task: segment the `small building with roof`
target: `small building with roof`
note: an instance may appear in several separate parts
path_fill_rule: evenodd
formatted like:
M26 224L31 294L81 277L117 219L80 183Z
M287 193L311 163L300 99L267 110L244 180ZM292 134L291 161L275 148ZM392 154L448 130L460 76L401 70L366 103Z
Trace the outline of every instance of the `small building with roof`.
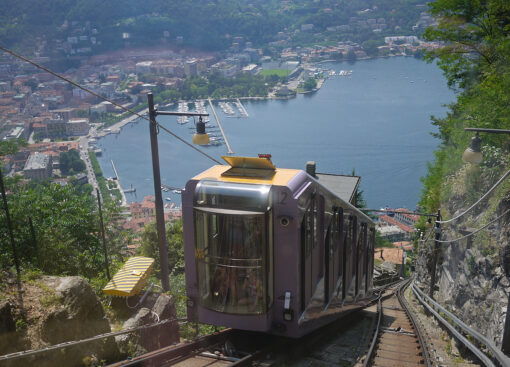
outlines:
M25 177L30 179L39 180L43 180L52 177L52 159L51 155L37 152L33 152L29 157L27 161L23 170Z

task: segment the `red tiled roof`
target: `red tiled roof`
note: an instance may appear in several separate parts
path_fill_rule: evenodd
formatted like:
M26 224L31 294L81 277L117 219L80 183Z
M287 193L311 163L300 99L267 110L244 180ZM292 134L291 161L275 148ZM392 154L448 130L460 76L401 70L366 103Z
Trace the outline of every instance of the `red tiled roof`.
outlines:
M403 250L399 248L375 248L374 253L374 258L379 260L384 261L390 262L396 264L402 264L402 258L403 254L402 252ZM382 257L381 254L381 250L382 252Z
M405 225L391 217L387 215L383 215L378 218L381 220L391 224L397 226L406 232L411 233L415 232L414 231L413 228L410 227Z

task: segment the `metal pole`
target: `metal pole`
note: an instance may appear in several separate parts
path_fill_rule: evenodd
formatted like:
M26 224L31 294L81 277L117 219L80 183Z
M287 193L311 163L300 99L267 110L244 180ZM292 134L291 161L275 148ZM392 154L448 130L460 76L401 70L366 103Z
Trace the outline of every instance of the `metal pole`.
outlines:
M438 210L436 218L435 229L435 237L433 255L433 260L431 274L431 280L429 292L429 297L433 299L434 288L436 281L436 270L440 245L439 241L441 236L441 223L438 222L441 221L441 217L440 210Z
M6 214L7 227L8 227L11 244L12 249L14 258L15 266L17 273L18 279L20 279L20 265L15 243L12 226L8 206L3 179L3 174L0 168L0 187L5 210Z
M158 130L156 122L156 115L157 113L154 107L153 97L152 93L148 93L148 100L150 124L150 135L152 159L154 184L155 198L156 222L160 258L162 287L165 292L170 290L169 280L168 257L168 253L166 241L163 205L161 190L161 184L159 160L158 142L157 138Z
M100 227L102 238L103 247L105 259L106 272L108 280L112 279L111 278L109 271L109 264L107 248L105 238L104 224L103 219L101 201L101 196L98 188L96 188L98 204L100 221Z
M34 228L32 219L33 218L29 217L29 223L32 240L33 245L36 253L37 263L40 267L40 262L38 245L37 242Z
M6 213L6 217L7 225L9 233L11 245L13 253L14 261L17 274L17 282L19 293L20 303L22 306L21 283L21 276L20 265L15 243L13 232L6 195L5 190L3 179L3 174L0 168L0 188L4 205L4 209Z

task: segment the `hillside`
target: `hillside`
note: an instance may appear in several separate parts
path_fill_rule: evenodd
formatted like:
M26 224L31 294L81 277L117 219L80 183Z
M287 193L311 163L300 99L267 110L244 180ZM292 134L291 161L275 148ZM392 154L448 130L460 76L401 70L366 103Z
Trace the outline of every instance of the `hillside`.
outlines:
M245 0L195 0L177 1L154 0L142 1L124 0L100 1L96 0L86 1L54 0L43 2L31 0L5 0L0 3L0 38L2 45L26 51L36 51L42 55L65 55L68 48L72 46L81 51L66 56L75 57L86 56L125 47L165 44L179 44L206 50L222 50L232 45L235 37L242 37L258 48L278 39L278 32L301 30L302 24L313 24L313 33L325 31L327 27L345 25L354 17L358 21L384 18L387 26L381 34L375 34L367 23L360 29L345 31L350 38L362 35L361 41L396 34L420 34L424 29L413 29L426 7L417 0L404 1L390 0L379 1L371 0L355 1L311 0L279 1L270 0L253 2ZM303 31L295 42L307 41L308 36Z
M430 61L437 60L448 80L449 85L458 91L458 97L445 118L431 118L440 131L435 135L440 141L440 147L435 153L435 160L430 164L427 176L423 178L423 194L420 204L422 212L435 213L439 208L443 219L459 218L441 225L441 244L434 245L434 232L428 242L419 241L417 267L418 279L424 287L430 289L435 256L437 256L434 290L435 297L464 321L501 345L509 294L508 239L510 224L510 182L508 178L483 200L476 202L510 169L509 134L480 133L483 157L480 164L464 163L461 158L474 134L463 129L468 128L510 129L510 99L510 41L507 36L510 25L510 3L497 0L474 4L439 0L432 4L432 14L442 19L438 26L427 30L425 37L430 40L445 42L445 47L426 56ZM433 228L422 220L420 227L425 237Z

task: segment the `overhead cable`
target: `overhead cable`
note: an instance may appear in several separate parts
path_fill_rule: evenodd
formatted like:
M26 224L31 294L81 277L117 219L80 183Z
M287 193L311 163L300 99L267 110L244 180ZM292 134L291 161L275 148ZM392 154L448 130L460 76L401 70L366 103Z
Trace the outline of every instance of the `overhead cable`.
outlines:
M423 241L423 239L419 239L420 242L426 243L431 235L434 231L434 226L429 232L427 236Z
M447 220L440 221L436 221L436 223L439 223L444 224L452 222L462 217L470 211L478 204L483 200L495 189L507 178L510 173L510 169L500 178L497 183L488 190L481 198L472 205L465 211L457 216Z
M8 53L15 57L20 59L32 65L37 68L42 70L72 85L96 97L108 102L117 107L127 112L135 115L141 118L150 122L149 118L115 102L69 79L39 64L0 45L0 50ZM157 125L168 133L195 150L216 163L220 164L222 163L215 159L208 154L193 145L166 128L165 128L156 122Z
M490 225L497 221L510 212L510 208L502 214L493 220L482 227L468 234L458 238L451 240L434 240L440 243L450 243L461 240L468 237L472 236L477 233L486 228Z

